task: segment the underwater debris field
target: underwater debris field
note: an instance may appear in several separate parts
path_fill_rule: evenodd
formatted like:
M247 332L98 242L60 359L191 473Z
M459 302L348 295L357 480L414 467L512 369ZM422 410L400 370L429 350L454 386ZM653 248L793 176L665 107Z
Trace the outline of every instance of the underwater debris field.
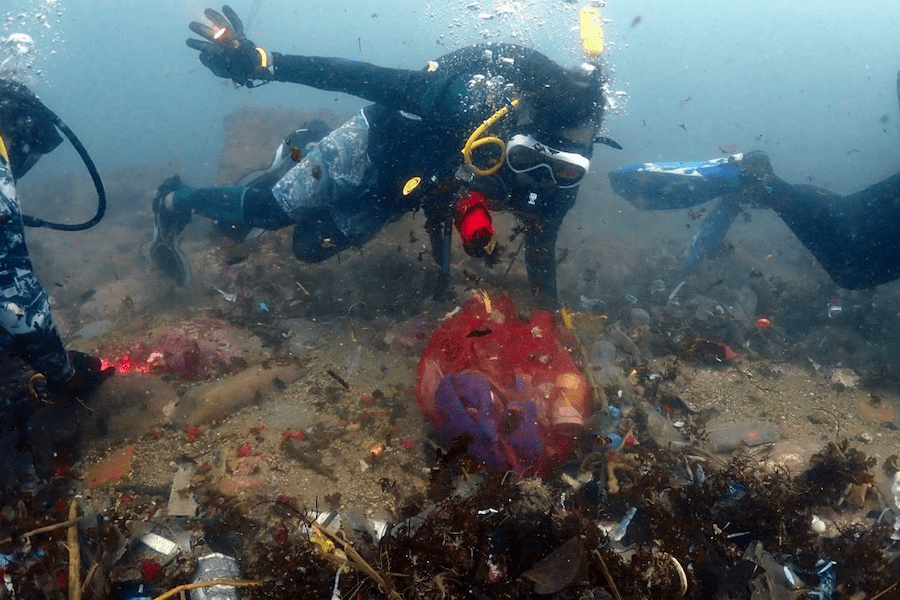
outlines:
M230 243L199 221L191 225L184 245L197 275L189 288L180 290L142 262L138 249L149 237L154 188L178 167L165 165L106 175L111 212L91 238L30 230L29 245L40 278L55 300L54 313L70 346L99 354L120 369L86 404L44 404L28 396L26 368L3 356L2 483L0 542L7 598L71 598L76 586L85 598L135 597L129 585L144 582L146 596L157 597L195 581L199 558L214 550L237 559L244 598L790 598L889 598L898 593L897 501L892 492L900 440L896 386L897 285L857 293L836 290L789 236L767 226L765 213L735 227L731 251L699 272L685 272L676 257L691 233L692 216L638 214L613 196L602 178L586 183L559 245L560 286L585 353L572 349L612 411L597 410L569 460L540 478L486 472L465 455L465 440L439 440L415 406L416 365L429 333L473 290L512 295L523 313L529 312L524 269L511 232L501 264L491 268L463 259L453 265L457 301L435 303L428 292L434 270L419 214L392 225L367 247L317 265L302 265L291 257L289 232L268 233L245 244ZM22 191L26 211L30 197L91 197L86 185L65 180ZM236 132L251 147L270 148L271 141ZM74 500L77 522L41 533L33 531L67 522Z

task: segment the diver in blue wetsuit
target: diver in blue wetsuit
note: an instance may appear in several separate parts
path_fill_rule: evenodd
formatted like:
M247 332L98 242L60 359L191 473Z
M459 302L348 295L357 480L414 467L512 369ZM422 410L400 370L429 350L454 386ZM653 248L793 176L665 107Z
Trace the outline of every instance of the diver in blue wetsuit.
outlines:
M270 53L246 39L239 18L226 6L223 15L209 8L205 13L212 26L192 22L191 29L205 40L189 39L188 46L200 51L200 61L215 74L249 87L273 81L290 82L350 94L375 102L332 132L312 122L285 140L271 168L256 179L237 186L201 189L184 187L176 177L163 184L154 202L156 232L146 252L153 263L185 285L191 272L178 247L178 238L193 212L212 219L241 236L250 228L274 229L294 225L293 252L301 261L316 262L371 240L383 226L410 211L423 210L434 256L441 267L440 294L448 282L450 237L453 227L459 231L468 254L494 260L499 252L489 211L512 210L525 226L525 258L530 284L542 306L557 306L555 244L564 215L574 204L580 182L587 172L603 110L600 68L587 62L578 70L564 69L537 51L511 44L487 44L463 48L432 61L421 71L386 68L351 60Z
M685 208L719 198L719 202L701 226L688 252L688 265L713 252L716 245L744 206L773 209L816 258L837 285L850 289L870 288L900 278L900 173L854 194L843 196L815 186L786 183L774 174L767 155L759 150L746 154L730 156L703 163L650 163L621 168L609 174L613 190L637 207L652 210Z
M16 193L15 182L26 174L42 155L53 151L62 140L55 127L60 122L26 86L8 79L0 79L0 348L17 355L38 372L37 377L44 378L53 394L82 398L112 374L112 369L102 370L98 359L77 351L67 352L51 315L48 297L34 274L24 237L24 220ZM31 389L49 387L37 384L33 379Z

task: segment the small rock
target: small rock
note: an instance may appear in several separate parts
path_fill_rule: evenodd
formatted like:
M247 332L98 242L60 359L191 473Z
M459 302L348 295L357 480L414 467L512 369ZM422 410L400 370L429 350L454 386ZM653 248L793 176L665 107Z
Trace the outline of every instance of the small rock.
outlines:
M835 385L841 385L846 389L852 389L858 387L860 379L858 375L851 369L847 368L836 368L831 372L830 381Z

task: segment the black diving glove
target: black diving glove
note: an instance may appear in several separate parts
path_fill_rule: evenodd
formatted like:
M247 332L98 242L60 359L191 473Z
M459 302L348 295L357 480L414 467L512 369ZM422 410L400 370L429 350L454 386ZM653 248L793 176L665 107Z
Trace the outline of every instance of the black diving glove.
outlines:
M222 6L223 15L209 7L203 12L213 26L201 24L195 21L189 24L190 30L209 41L191 39L185 40L188 46L200 52L199 58L203 64L219 77L232 79L236 84L254 88L254 80L270 81L273 76L272 58L269 53L246 38L241 20L229 6Z

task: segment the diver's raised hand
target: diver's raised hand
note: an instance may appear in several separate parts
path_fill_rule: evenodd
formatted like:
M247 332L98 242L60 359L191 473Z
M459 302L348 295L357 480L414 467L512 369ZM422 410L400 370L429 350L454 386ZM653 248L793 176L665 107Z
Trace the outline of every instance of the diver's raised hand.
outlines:
M209 7L203 12L212 25L207 25L194 21L188 25L192 31L207 41L190 38L186 42L188 46L200 52L199 58L203 64L219 77L232 79L236 84L254 88L254 80L270 81L273 75L272 58L269 53L246 38L241 20L228 5L222 7L223 15Z

